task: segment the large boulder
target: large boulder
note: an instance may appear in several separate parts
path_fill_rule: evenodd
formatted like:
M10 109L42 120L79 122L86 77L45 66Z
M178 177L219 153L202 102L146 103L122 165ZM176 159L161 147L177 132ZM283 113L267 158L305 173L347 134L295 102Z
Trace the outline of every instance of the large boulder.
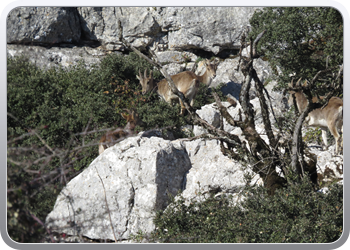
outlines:
M252 176L251 184L262 184L262 180L248 168L223 155L220 150L220 143L216 140L205 141L200 139L192 141L185 139L171 141L158 137L162 135L152 131L141 133L134 137L130 137L108 149L92 162L90 166L75 178L71 180L58 196L53 211L46 217L46 225L52 231L74 235L81 235L93 239L107 239L114 240L113 229L117 240L127 240L130 235L139 232L149 233L155 229L153 221L156 211L165 209L169 202L169 195L176 196L180 190L184 198L188 201L195 199L202 199L206 196L198 196L199 191L204 194L215 193L230 193L238 199L241 190L246 184L245 176L248 174Z
M46 225L53 231L62 232L72 235L82 235L94 239L109 239L114 240L113 229L118 240L127 239L130 234L136 234L140 229L144 232L150 232L155 229L153 219L157 210L165 209L169 201L169 195L174 196L185 187L185 175L191 167L191 163L185 148L158 137L147 138L140 136L131 137L108 149L92 162L90 166L79 175L70 181L61 192L58 197L53 210L46 218Z

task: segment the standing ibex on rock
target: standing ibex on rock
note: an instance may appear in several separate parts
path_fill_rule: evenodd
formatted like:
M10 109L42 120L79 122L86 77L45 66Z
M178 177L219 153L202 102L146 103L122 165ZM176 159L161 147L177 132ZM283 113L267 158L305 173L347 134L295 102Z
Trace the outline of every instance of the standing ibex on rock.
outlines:
M142 125L143 123L139 117L138 114L136 114L134 110L130 110L126 109L128 113L128 114L121 113L122 116L127 122L126 126L123 128L120 127L112 131L108 131L106 134L102 136L99 142L99 154L101 154L105 149L114 145L118 142L133 134L134 130L137 125Z
M209 85L211 81L216 75L217 64L210 64L208 59L204 64L206 66L206 70L204 74L200 76L197 75L191 71L184 71L172 76L171 77L179 91L183 93L185 97L189 99L191 107L192 105L193 107L194 99L198 91L200 82ZM142 87L142 94L144 94L156 90L160 97L170 104L174 101L179 101L181 106L181 110L180 115L184 114L185 107L180 98L172 92L170 88L166 79L164 79L157 83L154 82L152 70L148 77L146 69L143 77L139 70L139 75L136 76L139 80Z
M305 120L310 127L320 127L322 131L322 135L323 141L326 147L328 147L327 134L327 130L328 128L335 139L336 143L336 147L335 151L337 155L341 146L341 138L338 129L341 129L343 133L343 102L341 98L335 97L331 97L331 98L326 106L322 108L317 108L310 112ZM305 96L302 91L290 91L289 105L292 106L294 97L299 111L300 112L305 110L308 102ZM318 102L318 98L313 96L312 102L314 103ZM294 88L293 80L288 86ZM298 86L301 80L300 78L296 84ZM305 80L304 86L307 82ZM324 99L321 96L320 99Z

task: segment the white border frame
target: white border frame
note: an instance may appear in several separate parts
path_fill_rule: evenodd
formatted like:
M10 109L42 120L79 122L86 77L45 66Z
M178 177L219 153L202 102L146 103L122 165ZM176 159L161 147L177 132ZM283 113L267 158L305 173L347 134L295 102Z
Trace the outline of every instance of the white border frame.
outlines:
M6 202L7 193L6 162L7 115L6 104L7 100L6 57L6 18L12 9L21 6L63 6L70 7L83 6L213 6L212 3L216 6L232 6L236 7L245 6L287 6L307 6L311 7L316 6L327 6L336 8L342 13L344 22L344 83L349 82L350 58L349 51L345 45L349 40L349 13L350 5L348 0L340 0L336 1L324 0L294 0L292 5L278 0L269 0L263 1L253 0L239 1L239 2L223 0L209 1L203 1L196 0L191 2L182 0L172 1L149 0L146 5L144 1L136 0L127 1L127 5L123 2L119 1L103 0L98 2L89 0L84 1L80 0L76 1L61 0L53 3L48 3L48 1L38 0L29 1L23 0L18 1L8 0L2 0L0 4L1 8L1 51L1 89L0 94L5 103L0 106L0 113L2 118L1 127L1 154L3 161L0 171L0 176L2 176L0 193L1 199L0 212L1 228L1 235L3 242L0 241L1 249L48 249L59 249L63 247L78 249L95 249L97 244L64 244L42 243L34 244L13 242L7 235ZM306 244L298 243L290 244L286 243L280 244L247 244L180 244L118 244L118 248L128 249L141 248L151 249L160 248L175 249L179 247L204 248L212 249L213 247L223 249L230 249L234 248L245 249L264 248L269 249L280 249L281 247L289 249L293 249L297 247L320 250L325 249L347 249L350 245L347 241L349 234L349 198L346 198L348 184L346 180L350 177L346 167L344 167L344 223L343 234L335 243L320 244L314 243ZM344 98L344 128L349 124L350 118L348 114L348 103ZM346 152L348 152L349 135L345 133L344 140L344 166L347 160ZM99 243L98 247L115 249L116 245ZM350 87L344 84L344 96L348 96Z

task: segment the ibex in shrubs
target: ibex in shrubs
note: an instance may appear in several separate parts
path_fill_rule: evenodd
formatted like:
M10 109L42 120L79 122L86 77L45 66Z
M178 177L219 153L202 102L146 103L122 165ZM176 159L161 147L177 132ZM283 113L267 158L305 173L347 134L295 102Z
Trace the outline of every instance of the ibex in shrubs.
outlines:
M343 102L341 98L335 97L331 97L327 105L323 108L317 108L310 112L305 120L309 127L320 127L322 131L322 135L323 141L326 147L328 147L327 134L327 129L329 129L334 138L336 143L336 147L335 151L337 155L341 146L342 148L342 140L338 131L339 128L343 133ZM307 99L302 91L290 91L289 103L290 107L293 103L293 96L294 96L299 112L301 112L306 109L307 105ZM311 102L315 103L318 102L318 97L314 97ZM293 80L289 85L289 87L294 87ZM299 79L296 85L300 84L301 79ZM305 80L304 86L307 82ZM320 99L324 99L321 96Z
M212 79L216 76L216 72L217 64L210 64L208 59L205 62L206 70L204 74L200 76L191 71L184 71L172 76L171 77L179 91L183 93L185 97L189 99L191 107L192 105L193 107L194 99L198 91L200 82L209 85ZM171 90L166 79L164 79L157 83L154 82L152 70L148 77L146 69L143 77L139 70L139 75L136 76L139 80L142 87L142 94L144 94L156 90L160 97L170 104L174 101L179 101L181 106L181 110L180 115L184 114L185 107L181 100Z
M105 149L114 145L118 142L133 134L134 130L137 125L142 125L143 123L137 114L136 114L134 110L130 110L126 109L128 113L128 114L121 113L122 116L127 122L126 126L123 128L120 127L112 131L108 131L106 134L102 136L99 142L99 154L101 154Z

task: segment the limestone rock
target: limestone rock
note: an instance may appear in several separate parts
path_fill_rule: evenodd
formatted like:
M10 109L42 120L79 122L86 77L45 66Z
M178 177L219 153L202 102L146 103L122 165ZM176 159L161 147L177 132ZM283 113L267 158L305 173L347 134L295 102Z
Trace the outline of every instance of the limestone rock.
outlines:
M118 240L127 239L130 233L135 234L140 230L147 233L155 229L153 219L156 211L165 208L169 200L169 194L175 196L184 186L185 174L191 167L191 163L185 149L161 138L155 137L148 138L139 136L131 137L108 149L91 163L89 167L69 182L59 195L53 210L46 218L46 225L53 231L63 232L72 235L81 235L95 239L109 239L114 240L112 226ZM109 212L111 217L109 220Z
M336 181L343 180L343 155L335 155L333 154L335 147L335 145L331 145L328 149L324 151L320 150L316 147L312 147L311 150L312 153L316 154L317 158L317 164L318 182L322 181L323 183Z

